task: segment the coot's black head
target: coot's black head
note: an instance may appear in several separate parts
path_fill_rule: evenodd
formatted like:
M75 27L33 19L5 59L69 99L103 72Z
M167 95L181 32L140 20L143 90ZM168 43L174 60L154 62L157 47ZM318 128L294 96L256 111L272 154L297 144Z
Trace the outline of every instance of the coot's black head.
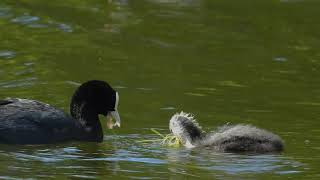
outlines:
M117 109L119 101L119 96L117 92L106 82L98 80L92 80L82 84L75 92L72 98L71 103L70 112L71 110L71 115L75 118L79 117L80 113L84 112L84 108L88 109L92 113L101 114L106 116L110 114L116 121L116 126L120 126L120 118Z
M198 124L194 118L194 117L189 114L182 112L180 113L178 113L172 116L169 123L169 128L172 133L180 139L185 146L189 146L191 147L195 140L199 140L203 136L203 132L201 128Z

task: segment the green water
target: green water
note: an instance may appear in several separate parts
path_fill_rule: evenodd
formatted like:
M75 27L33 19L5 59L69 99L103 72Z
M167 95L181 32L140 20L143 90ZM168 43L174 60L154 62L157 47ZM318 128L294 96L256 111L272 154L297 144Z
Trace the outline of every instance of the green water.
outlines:
M74 90L80 83L90 79L101 79L109 82L120 93L120 102L119 109L122 120L122 129L105 130L104 142L100 144L71 142L62 144L34 146L16 146L0 145L0 179L17 179L21 178L36 179L113 179L125 178L148 179L314 179L320 178L320 89L320 35L319 10L320 2L315 0L172 0L67 0L63 1L23 0L0 0L0 98L15 97L35 99L46 102L68 111L69 100ZM138 140L159 138L149 128L155 128L164 133L168 133L168 120L177 111L193 112L204 129L209 131L220 125L228 123L248 123L271 131L281 136L285 142L285 151L281 154L254 155L217 153L206 149L167 148L155 143L142 144Z

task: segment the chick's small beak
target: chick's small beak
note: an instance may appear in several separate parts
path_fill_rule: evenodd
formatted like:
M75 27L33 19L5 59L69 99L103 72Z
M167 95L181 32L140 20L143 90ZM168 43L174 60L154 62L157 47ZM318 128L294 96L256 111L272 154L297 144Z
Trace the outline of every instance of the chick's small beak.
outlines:
M109 112L112 118L115 119L115 124L114 122L113 127L120 127L121 122L119 114L117 110Z

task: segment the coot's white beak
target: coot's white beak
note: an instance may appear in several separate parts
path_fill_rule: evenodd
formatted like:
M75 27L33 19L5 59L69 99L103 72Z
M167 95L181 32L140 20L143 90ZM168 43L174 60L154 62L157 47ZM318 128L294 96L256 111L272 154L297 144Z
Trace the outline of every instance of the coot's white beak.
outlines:
M116 110L110 112L110 114L112 117L113 118L114 118L116 122L115 123L113 126L114 127L120 127L121 122L119 114L117 110L119 102L119 95L117 91L116 94L116 98L115 105L114 109Z
M111 111L110 114L112 117L113 118L115 119L115 124L113 124L113 127L120 127L121 122L119 114L117 110L115 111Z

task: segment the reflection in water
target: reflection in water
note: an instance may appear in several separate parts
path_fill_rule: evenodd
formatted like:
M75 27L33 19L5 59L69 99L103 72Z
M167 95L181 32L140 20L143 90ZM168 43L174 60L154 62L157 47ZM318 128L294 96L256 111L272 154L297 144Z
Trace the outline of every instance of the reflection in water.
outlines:
M288 158L282 155L258 155L242 154L220 153L215 152L208 148L206 149L180 150L175 150L171 151L167 154L168 158L172 165L172 169L178 168L179 169L188 172L189 168L205 170L212 172L212 175L217 175L217 178L221 173L225 174L236 175L257 173L258 174L268 173L285 174L297 173L302 172L302 164Z

